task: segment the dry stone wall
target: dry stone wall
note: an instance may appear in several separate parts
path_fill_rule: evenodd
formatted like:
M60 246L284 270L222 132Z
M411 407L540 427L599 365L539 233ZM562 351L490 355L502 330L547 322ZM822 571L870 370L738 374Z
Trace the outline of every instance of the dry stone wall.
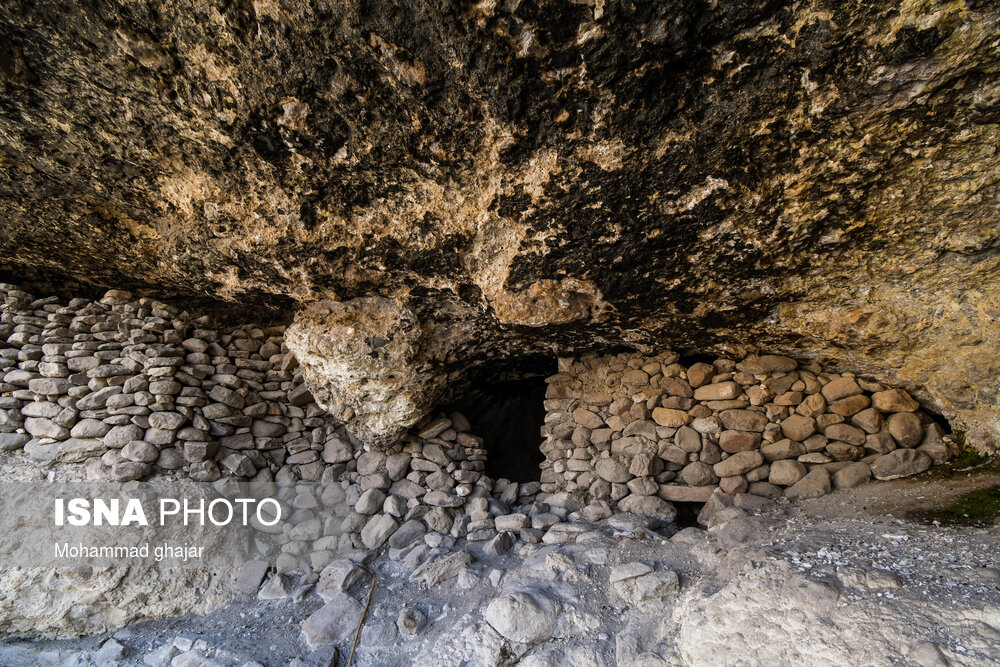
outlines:
M849 374L828 373L814 363L801 365L790 357L770 355L682 364L676 353L664 352L656 356L619 354L560 360L559 374L548 378L543 450L542 490L575 492L587 500L606 500L627 511L666 511L669 502L708 502L717 489L729 496L746 493L773 498L817 497L837 488L850 488L874 479L886 480L921 473L936 463L945 463L955 452L955 444L906 391Z
M203 483L227 479L277 482L281 487L309 481L288 499L289 513L278 553L259 554L283 571L322 570L337 554L356 548L387 549L414 568L464 539L496 553L508 550L518 538L528 542L564 541L576 535L566 522L580 506L556 493L547 504L536 498L541 484L494 480L484 474L487 451L462 414L432 415L384 451L354 444L339 423L318 406L302 381L300 366L283 341L284 327L244 327L222 332L165 304L113 289L97 300L37 297L6 283L0 289L0 449L9 457L20 456L83 473L77 477L130 481L160 475L182 475ZM611 515L606 506L597 504L597 515Z
M221 332L209 327L208 319L195 319L163 303L112 289L99 300L75 299L63 304L58 297L38 298L7 284L0 286L0 338L6 343L0 351L0 450L22 451L34 460L85 464L88 478L124 481L145 478L157 472L178 472L198 481L214 481L225 475L256 480L319 480L327 468L322 456L335 456L330 475L343 471L351 449L336 436L337 426L315 402L303 384L295 358L283 346L283 327L247 327Z
M0 450L43 462L77 464L88 479L137 480L161 473L210 482L225 478L293 484L300 481L320 482L312 501L295 498L278 555L279 571L320 570L344 550L387 548L414 568L462 540L498 554L520 541L555 543L574 539L578 520L599 521L620 512L673 520L677 501L726 503L724 496L809 497L867 482L919 473L953 455L954 444L905 391L774 355L682 365L675 353L594 356L560 360L560 373L548 379L541 482L519 483L485 474L486 450L461 413L431 415L385 449L358 445L313 399L302 380L301 369L284 342L284 327L245 327L222 331L158 301L109 290L101 300L36 298L12 285L0 285L0 372Z

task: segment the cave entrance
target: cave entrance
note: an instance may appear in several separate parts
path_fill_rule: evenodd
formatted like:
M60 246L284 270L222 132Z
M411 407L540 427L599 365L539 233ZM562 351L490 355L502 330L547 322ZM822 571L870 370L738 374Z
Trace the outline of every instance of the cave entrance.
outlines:
M546 377L557 372L555 359L536 370L547 374L517 379L485 378L476 382L460 397L443 408L447 412L458 410L469 420L472 433L483 438L487 456L485 473L494 479L504 478L520 483L540 480L540 465L544 458L540 448L542 440L540 430L545 418Z

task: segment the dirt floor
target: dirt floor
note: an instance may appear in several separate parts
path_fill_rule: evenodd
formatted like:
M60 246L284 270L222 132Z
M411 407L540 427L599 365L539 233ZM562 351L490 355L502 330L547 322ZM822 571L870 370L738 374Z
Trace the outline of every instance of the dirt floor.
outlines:
M354 665L559 665L706 665L841 664L969 665L1000 664L1000 519L996 516L954 521L938 520L970 494L1000 488L1000 468L995 461L970 469L942 468L912 479L877 483L794 504L781 501L756 511L738 512L710 529L655 529L619 518L586 525L586 533L571 544L517 545L505 555L489 558L475 545L458 544L475 558L461 574L431 589L409 581L410 570L401 557L378 556L367 566L377 579L371 605L360 635ZM139 622L112 634L123 647L117 664L230 665L346 665L351 642L311 652L300 635L299 624L324 602L294 579L289 580L290 597L266 601L242 593L211 613ZM561 613L547 636L527 644L506 640L483 619L489 603L519 590L557 603ZM57 641L6 638L0 641L0 665L82 665L97 664L105 636ZM645 562L657 572L677 572L680 592L631 605L619 595L609 577L615 565ZM428 617L415 637L402 636L396 628L397 615L409 605ZM349 592L364 604L370 578Z

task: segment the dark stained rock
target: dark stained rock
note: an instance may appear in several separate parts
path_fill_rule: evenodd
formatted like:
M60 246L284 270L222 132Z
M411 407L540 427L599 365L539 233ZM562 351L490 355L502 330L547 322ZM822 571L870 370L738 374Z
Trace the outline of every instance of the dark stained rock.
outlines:
M368 3L143 3L10 0L0 7L0 145L5 177L0 183L0 268L20 279L62 280L138 289L155 296L203 297L285 310L328 299L348 306L336 325L352 337L325 346L326 319L307 309L299 318L296 353L335 355L330 364L305 364L308 389L330 411L350 408L349 428L363 440L382 444L419 419L473 371L513 360L623 346L805 355L906 388L981 443L998 437L1000 266L996 261L996 125L998 12L992 3L867 3L742 1L642 3L439 3L378 0ZM383 324L351 327L372 311L368 299L392 301ZM366 355L374 381L366 392L345 371Z

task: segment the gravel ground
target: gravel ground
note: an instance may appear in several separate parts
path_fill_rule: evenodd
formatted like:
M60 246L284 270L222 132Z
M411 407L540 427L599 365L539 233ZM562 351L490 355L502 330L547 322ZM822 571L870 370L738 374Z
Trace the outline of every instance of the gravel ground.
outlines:
M835 664L971 665L1000 664L1000 524L940 525L912 518L976 489L1000 485L1000 473L983 469L966 473L934 473L912 480L876 484L810 501L771 504L757 512L727 511L710 529L654 530L616 518L591 525L575 544L517 545L505 555L491 558L467 545L475 560L459 575L433 588L410 582L408 566L383 554L368 563L377 580L354 663L359 665L462 664L586 665ZM134 623L113 635L124 646L119 664L140 665L151 651L176 642L175 665L229 665L346 664L350 642L311 653L302 638L298 624L324 604L311 590L299 599L261 600L241 594L211 613ZM0 643L0 663L10 665L102 663L97 653L107 636L63 641L26 641L8 637ZM520 641L515 630L488 614L491 603L522 592L559 610L532 641ZM644 600L628 599L612 581L618 566L640 561L658 575L677 573L680 589L656 592ZM413 638L400 634L395 623L403 607L415 608L428 619ZM370 578L348 591L364 604Z

